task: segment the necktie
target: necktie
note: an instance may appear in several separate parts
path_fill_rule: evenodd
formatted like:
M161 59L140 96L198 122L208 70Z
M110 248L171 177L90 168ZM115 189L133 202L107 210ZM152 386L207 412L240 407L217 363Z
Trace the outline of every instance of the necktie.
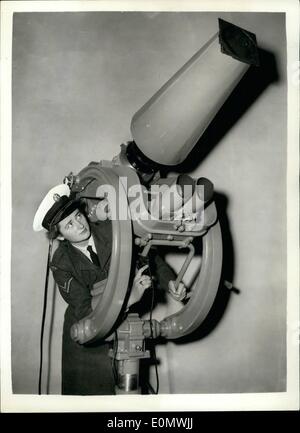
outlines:
M92 261L96 266L100 267L100 263L98 257L98 256L93 250L91 245L90 244L87 248L87 250L89 253Z

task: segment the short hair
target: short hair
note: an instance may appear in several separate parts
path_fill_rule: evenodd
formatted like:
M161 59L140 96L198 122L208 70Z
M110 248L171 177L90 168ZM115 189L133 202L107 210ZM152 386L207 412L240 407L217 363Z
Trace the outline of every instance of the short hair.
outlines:
M55 225L50 227L48 231L47 232L47 236L49 240L53 240L57 238L59 236L60 232L58 226L58 224Z

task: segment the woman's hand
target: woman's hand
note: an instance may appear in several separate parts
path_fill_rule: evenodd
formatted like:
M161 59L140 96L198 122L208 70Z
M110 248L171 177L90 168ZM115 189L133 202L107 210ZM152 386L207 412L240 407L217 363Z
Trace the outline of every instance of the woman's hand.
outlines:
M177 301L182 301L186 296L186 289L183 283L181 281L179 284L176 290L175 287L175 281L170 280L169 283L168 287L170 295Z
M148 268L148 264L139 269L134 279L130 297L128 302L127 307L128 308L135 303L136 303L140 300L143 295L144 291L148 288L151 287L152 282L150 276L146 275L142 275L144 271Z

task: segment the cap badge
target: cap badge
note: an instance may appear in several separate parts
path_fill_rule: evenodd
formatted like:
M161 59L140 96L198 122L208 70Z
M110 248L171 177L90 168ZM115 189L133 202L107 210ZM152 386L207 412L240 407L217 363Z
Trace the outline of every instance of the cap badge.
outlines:
M53 200L56 202L58 202L60 200L61 196L59 194L55 193L53 196Z

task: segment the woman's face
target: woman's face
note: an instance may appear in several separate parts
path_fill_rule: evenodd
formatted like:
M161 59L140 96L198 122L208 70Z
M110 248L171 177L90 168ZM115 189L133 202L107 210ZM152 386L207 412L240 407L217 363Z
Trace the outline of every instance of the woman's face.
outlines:
M81 210L76 209L68 216L62 220L58 224L58 228L60 233L63 238L73 243L80 243L88 240L91 234L89 225L87 220L84 215L79 211Z

